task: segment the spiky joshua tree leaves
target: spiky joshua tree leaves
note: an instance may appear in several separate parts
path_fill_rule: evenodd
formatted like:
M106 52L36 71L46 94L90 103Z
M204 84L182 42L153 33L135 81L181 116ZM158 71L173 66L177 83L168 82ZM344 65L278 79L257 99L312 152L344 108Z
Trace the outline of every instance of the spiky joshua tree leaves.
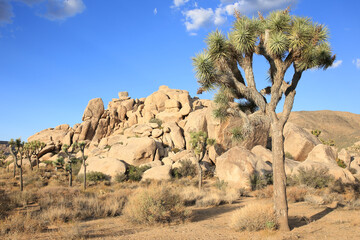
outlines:
M72 180L73 182L72 173L73 171L72 166L75 162L73 156L72 157L74 150L76 150L78 148L78 144L77 142L73 143L71 147L70 148L67 144L63 144L62 147L62 151L66 154L67 158L66 166L65 169L69 174L69 186L72 187ZM68 150L71 149L71 151Z
M209 34L206 40L207 48L203 52L196 55L193 60L198 81L201 86L200 92L218 88L221 95L225 91L229 99L237 99L242 104L235 110L223 109L217 113L224 118L230 114L236 114L242 117L245 123L254 114L259 114L267 117L271 123L272 135L273 168L274 178L274 208L282 230L288 231L288 209L286 195L286 177L284 167L284 153L283 130L292 109L297 86L304 71L314 68L328 69L335 60L328 42L328 31L325 26L315 23L311 19L290 15L289 9L282 11L274 11L264 18L260 13L257 18L249 18L236 13L236 19L233 24L233 28L226 37L221 31L215 31ZM269 86L261 90L257 89L253 68L254 54L264 57L268 61ZM281 98L285 98L282 113L277 115L276 108ZM285 80L285 74L290 67L294 68L291 79Z
M24 142L22 142L20 138L19 138L15 140L11 139L9 142L9 150L13 157L14 161L14 178L15 176L15 165L20 171L20 190L23 191L23 175L22 162L24 150ZM18 162L20 159L20 163Z
M197 159L197 165L199 182L198 185L200 191L202 187L202 170L200 164L204 157L209 146L211 146L215 144L215 140L213 139L208 138L207 133L203 131L199 131L197 132L193 132L189 135L191 135L190 145Z

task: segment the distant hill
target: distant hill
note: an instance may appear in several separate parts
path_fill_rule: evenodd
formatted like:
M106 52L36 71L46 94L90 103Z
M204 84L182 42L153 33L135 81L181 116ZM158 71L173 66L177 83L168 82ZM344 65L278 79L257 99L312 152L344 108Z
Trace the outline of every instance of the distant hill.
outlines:
M339 149L351 146L356 142L360 141L360 115L347 112L332 111L328 110L321 111L304 111L292 112L290 116L289 121L302 127L310 131L317 129L322 131L320 138L325 140L332 139L334 140L337 148Z

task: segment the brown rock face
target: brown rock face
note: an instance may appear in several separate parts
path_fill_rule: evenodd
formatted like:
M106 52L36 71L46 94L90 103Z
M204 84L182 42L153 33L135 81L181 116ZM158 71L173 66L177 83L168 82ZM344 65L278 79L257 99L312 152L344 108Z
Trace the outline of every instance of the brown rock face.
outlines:
M99 121L104 112L104 106L103 102L101 98L97 98L90 100L85 110L83 115L82 120L89 123L84 140L92 140L92 139L95 134L96 129ZM82 140L84 139L79 139Z
M308 155L316 145L321 144L321 142L313 135L309 133L303 129L291 123L287 123L285 126L284 131L284 135L285 139L284 144L284 150L289 153L293 156L294 160L299 161L304 161L308 156Z
M142 177L142 181L149 180L170 180L171 178L171 166L167 165L162 165L164 166L156 166L151 168L144 172L143 176Z

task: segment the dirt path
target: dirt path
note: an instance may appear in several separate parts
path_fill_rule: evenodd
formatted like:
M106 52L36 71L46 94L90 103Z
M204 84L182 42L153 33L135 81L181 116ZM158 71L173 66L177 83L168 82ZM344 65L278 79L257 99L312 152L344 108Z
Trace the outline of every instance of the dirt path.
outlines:
M79 233L86 239L154 239L162 240L173 239L177 240L184 239L197 239L199 240L222 239L314 239L318 240L325 239L360 239L360 211L328 208L324 207L316 207L303 202L301 203L290 204L289 211L290 224L293 229L290 233L283 234L275 231L261 231L253 233L249 232L236 232L229 228L228 223L233 212L237 209L252 201L260 201L252 198L246 198L234 204L208 208L197 208L193 209L194 217L191 222L177 225L149 226L135 225L127 221L124 216L97 220L80 223L76 225L70 225L64 226L58 231L43 233L31 238L42 239L69 239Z

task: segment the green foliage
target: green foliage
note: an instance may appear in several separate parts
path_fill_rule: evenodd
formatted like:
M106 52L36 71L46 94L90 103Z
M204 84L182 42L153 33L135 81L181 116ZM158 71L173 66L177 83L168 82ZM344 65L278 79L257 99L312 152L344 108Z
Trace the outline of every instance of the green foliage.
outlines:
M155 118L153 118L149 120L149 123L154 123L158 124L158 127L161 127L162 123L162 120Z
M209 139L206 132L202 131L197 131L199 132L191 132L190 135L190 144L192 149L194 150L195 154L199 156L206 150L207 146L213 145L215 144L215 140L213 139ZM198 160L200 160L200 156L199 158Z
M285 152L285 158L286 158L294 160L294 158L291 153L287 152Z
M180 150L180 149L175 147L173 148L171 148L171 152L175 153L175 154L181 151Z
M140 181L144 172L152 167L148 166L146 166L138 167L130 165L128 168L126 173L128 180L133 181Z
M272 173L263 173L265 174L254 173L254 174L250 176L250 183L252 190L259 190L264 188L268 185L271 185L273 182L273 178Z
M89 181L98 182L108 180L111 178L109 176L101 172L91 171L86 173L86 180ZM83 181L83 174L79 174L77 179L82 183Z
M223 180L217 179L214 185L215 185L216 188L222 191L225 191L228 185L228 183Z
M335 146L335 141L332 139L327 140L321 139L319 140L323 143L322 144L330 146Z
M63 157L61 156L57 158L56 161L53 162L53 164L56 168L60 169L64 169L65 162Z
M328 170L327 168L316 169L312 167L311 169L299 168L298 172L295 176L289 177L288 178L288 185L305 185L314 188L324 188L329 186L334 180L333 176L329 175Z
M103 148L109 150L111 149L111 146L109 145L107 145Z
M195 177L197 174L197 169L195 164L194 164L189 160L180 160L180 162L181 166L177 168L172 169L172 176L176 178L191 177Z
M127 175L123 173L118 173L117 175L116 173L115 180L115 181L119 183L123 182L127 180Z
M319 135L320 135L322 131L320 130L319 130L315 129L317 130L312 130L311 132L314 136L319 137Z
M242 127L235 127L231 129L230 132L232 135L232 139L235 141L239 142L244 140L244 137Z
M336 160L338 166L342 168L346 168L347 167L344 161L338 158Z

